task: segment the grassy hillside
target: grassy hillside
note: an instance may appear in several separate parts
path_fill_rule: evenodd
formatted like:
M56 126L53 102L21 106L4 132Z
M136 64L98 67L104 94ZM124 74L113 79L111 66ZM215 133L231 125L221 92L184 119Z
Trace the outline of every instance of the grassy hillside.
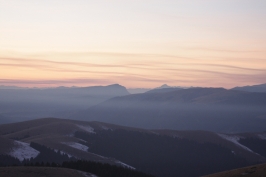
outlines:
M2 153L3 154L9 152L7 151L11 151L10 150L13 146L13 140L8 139L2 136L0 136L0 144L1 142L0 149L0 155Z
M62 176L67 177L93 177L92 175L82 172L70 169L60 168L42 167L0 167L0 176L7 177L57 177Z
M260 165L256 165L243 168L241 168L233 170L223 172L209 175L203 177L240 177L244 176L251 177L265 177L266 175L266 164L262 164Z
M106 163L118 166L130 166L144 172L158 176L171 176L175 177L179 175L183 177L188 176L198 176L241 167L259 163L265 162L265 155L266 150L257 146L252 146L252 142L255 141L262 145L266 140L264 140L265 132L257 133L233 134L216 133L205 131L196 131L154 130L142 129L97 122L91 122L50 118L10 124L0 125L0 134L2 137L1 141L5 144L8 139L12 143L14 139L21 143L23 142L30 143L31 147L39 151L40 153L34 162L38 159L40 161L44 160L43 155L47 154L40 148L33 146L31 142L50 148L51 153L58 150L77 159L82 159L97 162ZM24 152L22 147L12 147L18 152ZM248 139L252 137L257 139Z

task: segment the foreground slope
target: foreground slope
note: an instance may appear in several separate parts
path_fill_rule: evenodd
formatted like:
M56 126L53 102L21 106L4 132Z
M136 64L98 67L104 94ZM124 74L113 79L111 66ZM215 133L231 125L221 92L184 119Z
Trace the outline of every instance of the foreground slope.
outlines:
M57 177L61 176L68 177L95 177L97 176L88 173L75 170L62 168L42 167L0 167L0 176L7 177Z
M265 177L266 175L266 164L262 164L258 165L255 165L238 169L227 171L215 174L207 175L203 177L240 177L244 176L253 177Z
M83 159L90 160L103 163L108 163L114 165L121 165L120 161L101 156L97 154L91 153L87 151L88 147L82 144L81 145L82 141L78 138L74 137L74 133L77 131L92 133L95 133L94 128L91 127L97 127L97 123L93 123L77 121L66 120L60 119L49 118L45 119L41 119L17 123L0 125L0 137L6 141L8 139L14 143L12 148L9 147L2 150L6 153L9 149L9 155L22 159L24 158L28 159L32 157L34 158L39 154L29 156L29 154L32 154L34 150L30 149L30 143L33 142L40 144L53 149L56 151L60 150L62 153L66 154L70 157L73 157L79 159ZM19 155L20 151L23 155ZM17 156L13 154L18 154Z
M45 146L57 151L59 150L63 153L77 159L82 159L125 167L141 171L158 176L174 176L198 176L241 167L257 163L265 162L266 152L265 133L226 134L203 131L187 131L165 130L152 130L133 128L98 122L89 122L72 120L49 118L41 119L10 124L0 125L0 143L9 142L10 145L1 151L0 154L8 154L14 157L23 157L28 158L29 156L22 156L26 147L33 148L38 147L28 144L32 142ZM40 152L34 158L41 160L42 149L34 149ZM252 146L254 141L260 144L260 148ZM21 156L18 152L23 153Z
M174 91L137 94L119 97L114 98L95 106L91 107L85 111L77 113L73 117L89 121L93 121L94 120L123 125L143 128L189 130L202 130L233 133L235 132L258 131L265 131L266 123L266 93L255 93L240 91L228 90L221 88L191 88L187 89L175 90Z

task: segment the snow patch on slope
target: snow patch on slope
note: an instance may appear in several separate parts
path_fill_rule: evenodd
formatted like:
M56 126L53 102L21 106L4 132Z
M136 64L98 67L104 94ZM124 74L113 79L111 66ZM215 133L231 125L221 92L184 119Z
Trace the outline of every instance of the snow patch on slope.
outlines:
M20 159L18 160L23 161L25 159L35 158L40 152L29 146L31 145L28 143L17 141L16 141L14 142L15 146L9 154L10 155L14 157Z
M89 173L81 171L77 171L85 177L98 177L96 175Z
M60 154L62 155L66 155L70 158L75 156L73 156L71 155L61 150L60 149ZM58 150L56 149L53 150L56 152L58 152ZM75 158L76 158L77 157L75 157Z
M112 130L112 129L102 125L101 128L104 130Z
M156 135L160 135L159 134L158 132L150 131L152 133Z
M95 129L89 126L80 125L76 125L76 126L85 131L91 133L95 133L94 130Z
M124 163L120 161L115 161L116 163L122 165L122 166L130 169L134 170L137 169L133 167Z
M104 159L106 159L108 158L103 156L90 152L89 153L97 156Z
M82 142L86 142L84 143L88 142L84 140L79 138L75 138L78 140Z
M62 142L62 144L65 144L76 149L87 152L89 148L89 147L86 146L82 144L74 142Z
M72 132L72 133L65 135L68 137L74 137L75 133L76 132Z
M258 137L262 139L262 140L266 140L266 134L258 134Z
M174 137L173 138L183 139L182 138L182 136L176 134L172 136Z
M235 135L228 135L222 134L218 134L219 136L237 145L238 146L239 146L244 149L253 153L254 153L252 150L247 147L243 145L238 142L240 139L240 137ZM255 154L257 154L256 152Z

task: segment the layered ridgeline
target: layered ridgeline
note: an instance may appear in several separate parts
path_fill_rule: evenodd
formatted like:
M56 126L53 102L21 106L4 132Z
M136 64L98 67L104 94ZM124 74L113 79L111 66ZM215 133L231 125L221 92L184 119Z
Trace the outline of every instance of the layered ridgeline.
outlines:
M89 107L100 103L114 97L119 96L127 95L129 94L125 87L116 84L114 85L105 86L83 87L63 87L42 89L38 88L30 88L8 87L0 87L0 124L3 123L15 121L21 121L29 119L45 117L64 117L71 112L75 112Z
M249 92L234 90L229 90L221 88L190 88L186 89L174 88L164 88L166 89L153 90L146 93L129 95L113 98L97 105L91 107L70 117L90 121L95 120L122 125L142 128L188 130L206 130L210 131L234 133L235 132L258 131L266 131L266 93Z
M186 131L164 130L149 130L126 127L110 124L98 122L86 122L80 121L49 118L10 124L0 125L0 154L9 155L0 159L8 159L11 161L8 157L14 157L20 162L33 163L40 162L47 163L45 162L53 163L56 159L58 164L67 161L80 159L103 163L140 171L160 177L169 176L169 177L188 176L190 177L204 175L254 164L264 162L266 157L266 133L250 133L234 134L216 133L204 131Z
M238 90L252 92L262 92L266 93L266 84L261 84L259 85L246 86L240 87L236 87L232 89L234 90Z

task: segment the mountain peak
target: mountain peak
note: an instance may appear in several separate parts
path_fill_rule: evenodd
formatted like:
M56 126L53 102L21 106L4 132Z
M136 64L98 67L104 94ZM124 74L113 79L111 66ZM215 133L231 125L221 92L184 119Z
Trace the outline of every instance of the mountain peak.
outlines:
M108 85L111 86L122 86L119 84L110 84L112 85Z
M119 84L112 84L107 86L108 87L112 87L119 88L117 87L121 88L120 87L126 88L125 87Z
M162 86L155 88L158 89L166 88L170 88L172 87L166 84L163 84Z

